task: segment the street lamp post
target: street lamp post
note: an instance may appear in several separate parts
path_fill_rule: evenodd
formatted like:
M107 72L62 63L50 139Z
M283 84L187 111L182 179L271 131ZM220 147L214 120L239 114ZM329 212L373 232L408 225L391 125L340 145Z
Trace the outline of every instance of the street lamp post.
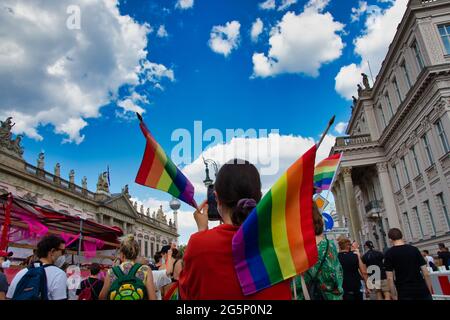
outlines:
M204 159L203 157L203 159L205 166L205 170L206 176L204 181L204 184L207 188L215 182L210 178L209 171L209 165L211 165L214 170L214 177L218 176L217 175L218 170L218 166L216 162L214 160L210 159Z

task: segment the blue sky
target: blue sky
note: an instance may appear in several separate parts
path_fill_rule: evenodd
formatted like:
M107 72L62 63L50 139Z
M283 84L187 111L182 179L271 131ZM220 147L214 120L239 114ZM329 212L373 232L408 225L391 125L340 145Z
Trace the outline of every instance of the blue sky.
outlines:
M16 35L6 39L12 48L20 47L25 58L32 59L36 51L54 48L57 53L52 59L39 56L31 68L16 66L21 71L12 73L7 66L18 56L11 54L0 59L0 78L16 77L10 86L0 86L1 94L7 96L0 105L0 115L14 114L17 123L16 133L24 133L25 160L35 165L39 151L45 151L47 171L52 171L56 161L62 164L62 175L67 177L70 169L75 169L77 182L87 175L90 189L94 191L98 174L110 166L112 192L119 192L123 185L129 184L131 195L150 205L170 199L166 194L133 184L145 144L132 110L143 110L147 124L163 148L169 152L177 143L170 140L172 132L178 128L193 130L194 121L202 120L204 129L216 128L224 132L229 128L279 129L281 135L317 139L331 116L336 114L336 123L347 122L350 115L349 94L360 80L357 72L366 71L365 60L369 60L376 73L401 15L405 1L311 0L298 0L284 10L277 10L281 5L281 0L275 1L275 9L265 10L259 6L264 1L202 0L186 1L188 8L176 7L177 0L123 0L118 3L119 14L99 0L97 12L94 5L81 9L81 35L91 40L91 47L85 50L75 37L56 34L62 41L51 43L44 30L52 23L57 25L65 22L65 12L58 11L62 4L47 4L35 12L57 12L56 20L42 22L36 36L37 41L34 47L27 46L26 32L17 31ZM285 67L269 76L255 76L254 53L261 53L269 57L271 29L278 25L281 38L288 42L280 48L288 53L277 58L289 60ZM239 35L234 46L228 54L214 52L208 43L214 26L223 26L232 21L239 22ZM338 40L329 50L337 51L334 56L319 62L318 74L312 76L310 71L291 71L300 65L323 53L330 44L326 41L322 44L306 39L313 48L288 49L296 40L309 35L314 39L316 32L319 38ZM46 76L57 77L88 91L95 87L91 95L81 98L71 96L72 89L63 97L57 96L59 83L50 78L37 78L33 86L13 86L37 75L43 68L35 67L42 58L42 66L49 65ZM317 7L311 18L327 15L328 21L335 30L322 30L326 26L318 24L303 30L288 30L296 25L279 25L290 11L294 23L304 11L307 4ZM160 69L147 71L148 81L129 81L124 78L132 71L121 73L114 70L138 60L154 63ZM14 1L7 1L3 8L11 7L10 14L2 9L0 14L6 16L5 29L24 19L31 25L37 23L19 9ZM109 23L114 27L126 24L141 28L138 35L121 31L108 33ZM256 41L252 41L250 30L258 17L265 26ZM374 26L378 21L386 27L388 39L376 44L378 30ZM133 94L135 98L128 109L117 106ZM357 76L344 73L345 67L353 64ZM117 16L131 16L131 22L117 22ZM37 97L51 86L56 86L41 100ZM340 86L345 88L336 90L338 73L342 75ZM330 131L333 137L343 133L342 129ZM157 34L162 25L167 33ZM79 76L73 75L81 70L85 73ZM143 77L144 73L135 72L138 77ZM108 42L116 37L121 41ZM64 122L73 118L73 122Z

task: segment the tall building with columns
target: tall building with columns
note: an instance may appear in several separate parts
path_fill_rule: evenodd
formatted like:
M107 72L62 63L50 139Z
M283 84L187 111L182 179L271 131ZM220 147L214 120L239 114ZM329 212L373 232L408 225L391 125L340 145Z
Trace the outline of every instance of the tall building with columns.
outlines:
M179 236L176 214L174 211L174 221L168 219L162 207L151 213L149 208L144 208L133 201L126 185L120 193L111 193L106 172L99 175L95 192L88 189L86 176L82 178L80 184L76 183L75 171L71 169L67 180L61 176L61 167L59 163L55 165L52 173L48 172L45 165L45 153L40 153L35 166L23 160L23 151L20 134L13 139L11 129L14 125L11 117L4 121L0 121L0 194L11 193L16 197L66 214L78 216L89 220L93 220L106 225L120 227L127 234L135 234L141 248L141 255L150 258L163 246L176 242ZM179 209L175 200L170 206Z
M393 227L401 228L408 243L435 253L439 242L450 244L450 146L449 142L450 128L450 0L410 0L375 82L370 86L367 76L363 74L362 85L358 85L358 97L354 99L346 136L337 138L331 154L343 152L341 166L332 190L340 222L349 227L351 236L360 242L371 240L381 248L388 246L387 231Z

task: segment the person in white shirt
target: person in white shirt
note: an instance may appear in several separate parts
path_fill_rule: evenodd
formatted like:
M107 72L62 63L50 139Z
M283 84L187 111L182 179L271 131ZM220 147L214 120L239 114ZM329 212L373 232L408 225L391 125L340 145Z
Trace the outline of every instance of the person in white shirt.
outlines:
M425 259L427 263L427 266L431 268L434 266L434 259L433 257L429 255L429 251L427 250L423 250L422 253L422 255Z
M42 266L49 265L43 270L45 270L47 281L47 291L49 300L67 300L67 277L65 272L60 267L65 263L65 243L63 239L54 235L50 235L43 238L37 245L37 256L40 260L34 264L35 266L44 265ZM17 273L10 285L6 297L9 299L13 299L17 286L24 275L28 272L27 267Z
M164 287L169 284L172 283L171 275L173 272L173 263L172 250L170 248L165 255L166 256L168 260L166 265L165 261L161 265L159 269L160 270L154 270L152 271L156 292L157 300L162 300L163 290Z

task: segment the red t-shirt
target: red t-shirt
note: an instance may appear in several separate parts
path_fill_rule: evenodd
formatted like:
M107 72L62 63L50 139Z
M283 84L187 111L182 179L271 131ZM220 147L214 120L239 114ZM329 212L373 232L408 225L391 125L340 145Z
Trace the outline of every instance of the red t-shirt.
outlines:
M184 262L184 266L180 275L179 284L180 298L186 300L285 300L291 300L291 294L289 281L285 281L268 288L249 296L243 296L241 288L234 267L232 253L232 239L239 227L226 224L222 224L212 229L195 233L191 236L183 258Z

